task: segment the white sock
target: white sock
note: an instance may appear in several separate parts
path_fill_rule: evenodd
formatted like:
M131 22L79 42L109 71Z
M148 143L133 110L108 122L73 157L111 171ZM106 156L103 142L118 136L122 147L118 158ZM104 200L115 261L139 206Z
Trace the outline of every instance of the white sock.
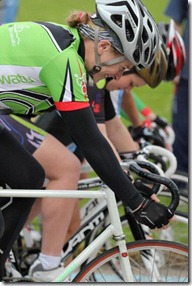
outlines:
M39 258L40 262L41 262L44 269L46 270L50 270L54 268L57 268L59 266L61 258L60 256L51 256L45 255L41 253L40 252Z

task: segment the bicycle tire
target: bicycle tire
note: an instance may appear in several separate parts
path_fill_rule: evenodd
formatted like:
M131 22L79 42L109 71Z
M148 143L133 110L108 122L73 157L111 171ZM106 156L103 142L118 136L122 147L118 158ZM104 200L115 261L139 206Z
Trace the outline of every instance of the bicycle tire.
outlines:
M165 241L161 241L149 240L147 241L139 241L135 242L127 243L127 249L129 256L131 264L133 275L135 282L154 282L152 272L153 268L152 266L150 274L145 266L144 268L143 261L141 258L146 251L148 252L152 250L154 254L150 263L151 266L155 264L158 268L159 274L159 281L155 282L188 282L188 251L187 247L181 244ZM113 282L123 282L120 271L115 267L115 271L111 265L114 265L114 259L118 263L119 250L117 246L114 248L110 249L94 259L81 270L75 277L72 282L95 282L99 283L106 282L108 283ZM164 267L162 264L158 265L158 261L154 261L158 257L159 253L164 254Z

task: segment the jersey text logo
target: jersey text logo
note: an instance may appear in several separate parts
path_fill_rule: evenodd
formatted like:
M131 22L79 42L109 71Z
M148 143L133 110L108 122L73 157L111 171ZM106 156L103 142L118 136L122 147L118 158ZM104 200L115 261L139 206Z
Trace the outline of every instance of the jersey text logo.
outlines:
M31 78L26 76L23 76L18 74L16 75L11 75L5 76L3 74L0 78L0 84L13 84L28 83L32 83L36 81Z

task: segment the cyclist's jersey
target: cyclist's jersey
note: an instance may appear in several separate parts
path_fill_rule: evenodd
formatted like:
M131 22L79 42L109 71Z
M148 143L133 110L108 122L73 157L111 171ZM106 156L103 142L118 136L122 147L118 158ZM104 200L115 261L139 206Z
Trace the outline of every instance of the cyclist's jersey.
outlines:
M33 22L20 22L16 23L9 23L0 27L0 108L9 108L14 113L23 114L38 113L41 111L46 110L55 105L56 109L61 111L76 110L89 106L86 87L86 73L83 60L84 54L84 46L76 29L63 25L53 23Z

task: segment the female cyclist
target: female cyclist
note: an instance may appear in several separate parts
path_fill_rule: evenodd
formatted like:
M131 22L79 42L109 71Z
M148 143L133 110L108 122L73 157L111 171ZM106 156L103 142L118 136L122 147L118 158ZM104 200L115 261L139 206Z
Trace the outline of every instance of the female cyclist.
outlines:
M143 67L149 67L155 56L159 37L157 27L152 17L139 1L128 0L124 1L110 1L110 5L105 1L97 0L96 6L97 16L91 17L86 13L75 13L70 16L67 26L51 23L43 23L27 22L6 24L0 27L0 38L2 39L0 49L0 106L4 112L23 114L33 114L53 107L57 109L65 122L73 139L80 147L84 156L104 182L113 190L120 199L130 207L138 220L152 228L166 226L174 214L164 206L151 200L145 199L133 186L121 168L111 148L97 128L96 123L88 102L86 87L86 76L87 72L92 75L95 83L106 77L120 78L125 69L130 69L134 64ZM25 157L25 150L20 144L16 144L12 137L7 135L2 127L0 145L2 164L1 177L12 188L25 188L34 189L42 186L44 179L44 172L34 158L27 153ZM15 198L5 205L1 199L5 224L5 229L0 241L0 275L2 277L5 260L13 244L27 217L34 199L25 199L22 208L16 204ZM16 157L22 177L14 180L15 174L12 168L12 162ZM26 167L26 162L28 157L36 162ZM10 158L8 146L14 149ZM29 178L25 176L29 173ZM16 184L19 179L20 184Z
M35 126L33 118L33 123L20 116L10 115L0 115L0 123L27 149L38 161L44 169L46 178L46 189L74 189L76 187L80 172L80 164L83 160L83 156L79 148L72 140L66 129L64 122L57 112L54 110L50 112L46 112L35 120ZM29 274L35 280L43 282L47 281L48 277L58 274L62 269L60 266L61 257L57 254L61 252L60 244L61 239L63 243L67 240L66 233L68 237L80 226L79 209L79 201L78 199L74 208L74 199L61 199L43 198L36 200L29 215L27 223L29 223L37 214L41 213L42 227L42 233L41 252L38 258L31 267ZM138 149L137 143L134 142L124 126L115 112L109 95L106 90L100 90L94 85L88 87L88 94L91 108L92 108L99 129L108 140L119 161L120 159L116 147L120 151L133 151ZM113 138L117 136L120 139L112 143L118 143L113 145L108 138L106 128L111 134ZM126 75L122 81L124 85L125 77L129 83L129 79L130 75ZM114 137L112 130L115 127L118 131ZM73 213L73 217L68 219L71 210ZM114 80L118 86L121 80ZM42 270L38 269L41 264ZM54 231L58 235L53 235ZM43 130L49 131L49 134ZM62 219L65 218L65 223Z
M83 159L83 155L66 130L64 122L57 112L54 110L50 112L46 112L38 117L34 124L34 119L30 122L20 117L13 115L8 115L0 116L0 123L7 128L36 159L37 159L44 169L47 180L46 189L68 189L72 188L72 183L77 183L80 171L78 160L72 160L72 156L68 157L69 152L67 148L75 154L81 163ZM80 226L79 209L79 199L74 207L73 200L59 198L59 199L46 198L36 199L27 222L28 224L34 216L41 213L42 229L41 251L39 256L30 269L29 275L37 281L46 282L48 275L62 271L60 264L61 258L58 254L58 249L61 253L59 240L62 239L64 243L75 231ZM106 90L97 88L96 85L90 85L88 89L89 102L94 114L99 129L111 145L119 161L120 159L117 150L121 152L129 152L139 150L138 144L133 141L126 128L116 114L110 98L110 93ZM111 84L118 86L127 82L129 87L129 77L134 78L130 73L119 80L112 80L107 83L106 87ZM73 215L68 228L63 219L67 220L69 211L67 210L73 208ZM139 79L139 75L135 75L135 80ZM145 84L144 80L140 79L141 84ZM41 129L48 131L52 136ZM57 235L52 235L54 231ZM39 270L40 265L43 267Z

